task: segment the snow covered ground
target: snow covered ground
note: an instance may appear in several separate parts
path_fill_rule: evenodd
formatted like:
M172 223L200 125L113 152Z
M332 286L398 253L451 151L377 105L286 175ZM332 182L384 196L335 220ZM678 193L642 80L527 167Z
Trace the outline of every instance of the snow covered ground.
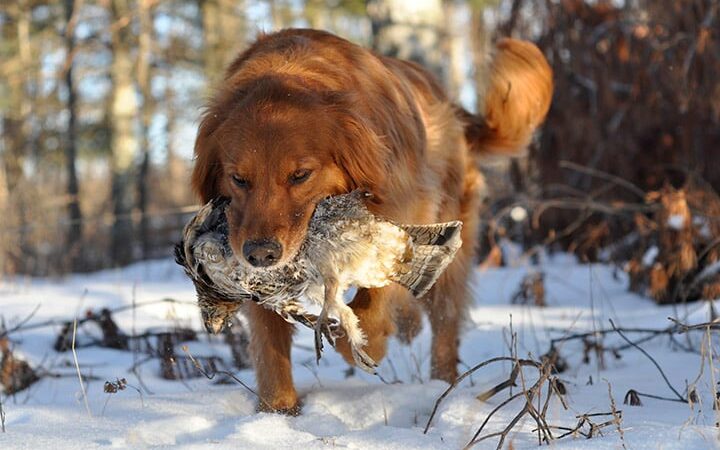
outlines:
M256 413L254 396L238 384L219 384L203 377L180 381L163 381L157 360L142 365L138 374L151 394L130 388L113 394L103 392L104 381L125 378L131 386L140 388L140 380L128 370L133 366L133 353L94 347L78 349L79 366L86 379L90 416L85 408L71 353L56 353L52 348L59 326L30 329L10 335L17 355L62 377L46 378L14 396L2 396L6 433L0 433L0 449L88 448L174 446L185 448L360 448L364 449L463 448L490 411L509 397L507 390L483 403L474 397L507 377L512 366L508 363L494 364L473 374L443 401L427 435L422 433L435 401L448 384L428 380L430 336L427 325L410 347L393 341L379 371L389 384L362 372L346 376L347 364L330 348L317 366L314 361L311 332L299 330L293 354L295 380L304 405L299 417ZM615 426L602 428L602 435L591 439L567 437L552 443L559 448L707 448L719 447L718 417L711 406L719 373L701 355L680 350L664 336L641 345L656 359L680 394L701 374L697 389L699 403L694 405L643 398L641 407L622 404L627 389L664 396L674 396L650 360L634 348L621 351L619 359L607 354L602 369L594 355L584 364L582 341L565 342L559 350L570 366L561 376L567 391L568 412L557 399L551 401L547 418L550 425L573 426L579 414L611 411L609 389L622 415L623 439ZM625 276L603 265L579 265L566 256L544 262L547 307L509 304L524 274L537 268L525 267L495 269L476 273L473 287L475 300L461 347L461 371L491 357L508 355L509 326L518 334L518 355L538 357L548 350L551 337L609 327L609 318L622 327L666 327L669 315L693 324L708 320L708 303L677 308L656 306L649 300L627 292ZM170 297L189 303L157 303L118 313L115 317L125 333L175 325L200 326L192 286L172 260L139 263L126 269L60 279L16 279L0 281L0 313L9 329L41 305L28 324L55 318L68 319L87 310L145 302ZM506 439L515 448L538 447L533 421L527 418ZM198 356L218 355L229 360L228 349L219 339L189 343L191 353ZM488 424L488 432L500 431L523 405L517 401L500 410ZM253 370L240 370L236 376L253 387ZM614 333L605 339L604 345L623 344L621 338ZM691 337L698 351L704 335L700 331ZM481 442L476 448L495 448L497 440ZM87 326L77 332L81 342L92 330ZM644 335L627 333L632 340Z

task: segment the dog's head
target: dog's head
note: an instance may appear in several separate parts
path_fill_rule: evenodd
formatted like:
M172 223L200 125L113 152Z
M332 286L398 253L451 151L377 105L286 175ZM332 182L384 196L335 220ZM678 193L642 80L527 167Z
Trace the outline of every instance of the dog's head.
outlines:
M227 210L230 244L235 254L249 266L262 267L285 263L294 257L304 239L308 224L317 203L325 197L361 188L371 191L386 174L383 166L384 148L375 134L344 104L346 99L322 94L312 90L291 87L282 80L270 77L257 80L243 88L220 93L203 117L195 146L196 162L193 174L193 186L204 202L220 195L232 198Z

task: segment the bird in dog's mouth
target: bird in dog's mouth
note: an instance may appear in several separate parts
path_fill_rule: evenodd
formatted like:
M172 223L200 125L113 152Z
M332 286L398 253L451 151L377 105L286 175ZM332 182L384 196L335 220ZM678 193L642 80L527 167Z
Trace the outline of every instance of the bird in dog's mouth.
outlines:
M249 268L234 256L228 240L228 228L225 210L231 200L222 197L205 204L184 228L183 241L175 246L176 261L182 266L195 285L204 325L209 333L219 333L246 300L254 301L275 312L291 323L301 323L315 330L316 356L320 359L323 335L332 345L343 333L348 339L356 365L373 374L378 364L364 352L366 337L353 310L345 304L343 294L349 287L378 288L395 282L407 288L417 298L425 295L452 261L461 244L462 221L423 225L397 224L373 215L364 204L371 196L365 191L357 190L350 193L329 197L319 202L310 221L306 236L296 256L286 264L264 268ZM309 314L301 301L304 297L323 308L319 315Z

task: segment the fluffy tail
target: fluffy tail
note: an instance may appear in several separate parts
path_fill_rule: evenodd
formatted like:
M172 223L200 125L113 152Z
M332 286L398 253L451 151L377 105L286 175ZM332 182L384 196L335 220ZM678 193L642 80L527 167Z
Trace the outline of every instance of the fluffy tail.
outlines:
M411 259L407 263L406 269L394 281L404 286L417 298L424 296L432 287L453 259L462 243L461 236L462 222L456 221L441 224L425 225L404 225L400 226L413 238L413 251Z
M541 51L531 42L507 38L498 42L496 52L492 60L485 98L483 117L478 117L464 110L458 112L465 123L465 137L473 153L477 156L487 154L512 154L523 150L529 143L535 130L543 121L551 103L553 92L552 70Z

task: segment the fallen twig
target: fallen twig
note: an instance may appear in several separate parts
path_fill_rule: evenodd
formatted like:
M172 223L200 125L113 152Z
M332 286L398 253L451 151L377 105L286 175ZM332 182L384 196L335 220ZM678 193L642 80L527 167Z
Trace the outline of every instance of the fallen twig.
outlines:
M31 320L40 308L42 304L37 304L30 314L13 327L9 329L4 329L4 326L0 334L0 339L4 338L9 334L16 331L20 330L29 320Z
M514 363L513 368L507 380L478 395L477 398L483 401L488 400L498 393L515 385L519 376L522 383L522 389L497 405L486 417L465 448L469 448L482 441L499 436L498 449L502 447L509 433L526 414L531 416L535 421L537 425L538 438L540 442L548 442L554 439L550 428L545 418L549 405L549 398L554 393L561 398L558 379L550 376L553 372L551 360L546 358L542 363L531 359L522 359L512 356L506 357L495 357L477 364L459 376L457 380L446 389L437 399L424 430L425 435L427 433L442 401L466 378L476 371L484 367L497 362L509 361ZM510 403L520 398L525 398L525 403L523 407L502 431L481 435L490 420L497 412ZM522 367L532 367L538 370L539 376L536 382L530 387L526 388ZM542 385L548 384L546 399L542 402ZM536 399L538 403L537 408L533 403ZM565 401L561 400L562 404L566 407Z
M511 357L495 357L480 363L472 367L458 377L438 398L436 402L424 429L423 433L427 434L436 413L441 403L463 380L476 371L486 366L497 362L506 361L514 362L516 360Z
M582 332L551 339L550 342L551 347L556 347L557 343L570 341L573 340L580 340L591 337L616 333L618 329L623 332L628 333L647 333L661 335L677 333L677 326L671 326L664 328L624 328L626 327L618 328L609 328L596 330L594 331Z
M574 428L559 426L551 426L551 428L556 430L565 431L565 433L558 435L556 439L560 439L572 435L580 435L588 439L593 438L601 429L609 426L615 424L616 419L612 411L605 413L597 413L585 414L574 416L579 420ZM613 419L597 424L592 421L591 417L602 417L605 416L613 416ZM622 412L617 410L618 417L622 417ZM587 431L582 429L587 426Z
M231 378L255 396L256 396L263 405L269 409L272 409L269 403L255 391L229 371L221 370L215 370L212 374L208 373L196 359L192 355L189 351L188 347L184 345L182 349L191 361L196 369L209 380L213 380L217 374L225 375Z
M608 387L612 411L607 413L586 414L575 416L578 420L574 427L548 425L546 416L552 394L559 398L565 408L568 409L564 399L564 388L557 377L552 377L553 368L560 359L557 349L557 344L570 340L586 340L591 337L616 333L626 342L625 346L613 348L614 353L619 348L635 348L642 352L656 367L675 397L671 398L630 390L626 396L626 403L638 405L641 397L687 403L688 399L675 389L656 360L638 345L653 337L663 335L673 336L687 331L705 329L707 333L714 326L719 325L717 321L693 325L686 325L672 318L673 325L661 329L639 328L620 328L610 319L611 328L569 335L551 340L551 349L540 362L529 359L520 359L515 356L491 358L472 367L464 373L440 395L436 401L424 430L427 433L442 401L466 378L476 371L490 364L503 361L512 361L514 365L507 380L478 395L478 399L485 401L502 391L515 385L519 376L522 383L520 392L511 395L490 411L465 447L469 448L480 442L499 436L498 449L502 448L509 434L525 415L531 416L538 426L532 431L538 433L538 440L540 444L572 435L581 435L587 438L591 438L598 434L602 428L613 426L617 427L623 447L625 447L624 436L622 428L622 412L617 409L610 387ZM492 417L503 408L521 398L525 399L523 406L500 431L483 434ZM533 367L538 370L539 376L532 386L526 387L522 367ZM650 333L650 335L633 342L624 334L628 332ZM612 418L601 423L595 423L592 418L597 416L611 416ZM544 399L542 389L547 383L548 390ZM554 437L552 430L563 431L560 435ZM511 346L511 354L516 355Z
M531 416L536 422L539 441L548 443L554 439L543 413L538 412L533 403L536 397L539 402L542 394L542 387L547 381L549 385L547 394L548 398L554 392L550 380L552 369L549 364L543 364L530 360L522 360L515 358L516 363L508 381L519 375L523 381L522 390L504 401L491 411L465 447L467 449L485 440L495 437L500 437L498 442L497 449L501 449L509 433L526 414ZM480 436L492 416L509 403L522 396L526 399L523 407L505 427L502 431ZM529 388L525 387L521 366L531 366L537 369L539 373L538 380ZM500 383L503 389L512 385L514 383ZM491 397L494 393L488 397L489 391L482 395L486 398ZM546 406L541 410L546 411Z
M583 332L571 334L556 338L550 339L550 352L555 351L559 343L575 340L581 340L585 341L587 338L617 333L618 330L624 333L647 333L648 335L634 341L625 340L625 344L613 346L609 346L599 345L595 350L613 354L617 356L620 352L662 336L668 336L673 343L677 345L685 351L692 352L697 351L679 342L675 339L675 335L680 334L692 330L704 330L708 325L720 328L720 323L710 322L693 325L686 325L676 319L667 318L675 323L671 326L663 328L629 328L621 327L602 329L594 331Z
M26 317L23 321L11 328L4 331L0 331L0 338L4 337L12 333L53 326L65 325L68 322L53 320L48 320L41 322L32 323L28 324L27 322L32 318L40 307L38 304L31 314ZM147 306L160 303L187 304L196 305L195 302L177 300L170 298L163 298L163 299L141 302L129 305L125 305L114 308L108 309L109 312L114 313L120 312L125 310ZM95 320L91 317L84 317L77 319L78 325L81 325L88 321Z
M665 382L670 389L676 396L678 401L685 403L688 402L687 398L681 395L672 385L665 374L661 367L654 358L641 347L630 340L625 336L621 330L616 327L612 319L609 319L611 325L615 330L627 343L631 345L637 349L642 353L653 363L660 373Z
M715 320L713 321L690 325L685 324L677 319L668 316L668 320L669 320L675 323L678 328L678 333L684 333L688 331L697 330L716 330L720 329L720 320Z
M641 199L645 200L646 192L635 184L625 179L607 172L581 165L571 161L565 160L558 161L558 167L568 169L610 182L616 185L624 187L629 191L637 195Z

